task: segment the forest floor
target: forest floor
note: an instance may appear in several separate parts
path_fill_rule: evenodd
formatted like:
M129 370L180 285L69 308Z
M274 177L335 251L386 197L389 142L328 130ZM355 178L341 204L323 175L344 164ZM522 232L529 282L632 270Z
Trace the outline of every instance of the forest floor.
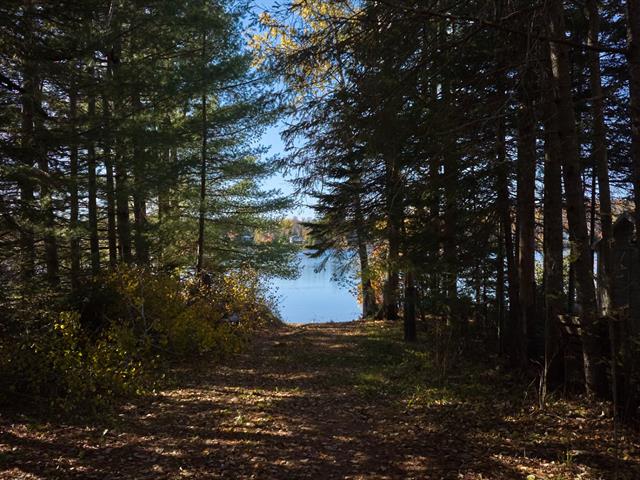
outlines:
M193 367L176 372L174 384L158 394L123 406L113 417L92 422L44 421L18 415L0 415L0 479L159 479L172 478L287 479L614 479L640 479L640 440L623 431L617 449L613 441L611 421L601 405L555 400L546 410L538 410L524 394L522 386L498 369L476 362L458 366L446 382L436 381L440 375L424 345L404 345L398 327L358 323L285 326L256 340L247 352L224 365Z

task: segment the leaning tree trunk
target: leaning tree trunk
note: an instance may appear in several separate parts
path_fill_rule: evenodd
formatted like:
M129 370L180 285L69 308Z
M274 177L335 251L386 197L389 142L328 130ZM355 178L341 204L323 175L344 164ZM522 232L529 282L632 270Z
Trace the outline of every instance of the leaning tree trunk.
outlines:
M550 57L556 105L558 113L558 130L563 159L563 176L566 195L568 221L572 239L572 257L574 261L578 294L582 311L581 318L583 354L586 391L588 395L604 394L607 389L605 372L602 362L601 338L598 330L596 294L593 279L593 269L587 224L581 172L580 147L576 127L574 103L573 105L568 49L566 44L550 41ZM549 14L550 38L565 39L564 11L561 2L551 2Z

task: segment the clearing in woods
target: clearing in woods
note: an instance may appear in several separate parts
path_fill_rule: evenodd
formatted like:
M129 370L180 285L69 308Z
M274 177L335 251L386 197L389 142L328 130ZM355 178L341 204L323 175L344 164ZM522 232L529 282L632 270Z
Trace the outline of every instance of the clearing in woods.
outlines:
M637 438L622 434L618 450L613 443L610 418L603 414L603 406L557 401L544 411L534 408L533 391L506 377L502 370L474 364L458 364L444 382L425 345L404 345L398 325L358 323L285 326L256 340L247 352L221 366L190 368L177 372L175 384L156 396L123 406L114 418L91 424L47 421L9 415L0 416L0 478L93 479L225 478L232 479L574 479L613 479L616 471L619 479L640 479L640 463Z

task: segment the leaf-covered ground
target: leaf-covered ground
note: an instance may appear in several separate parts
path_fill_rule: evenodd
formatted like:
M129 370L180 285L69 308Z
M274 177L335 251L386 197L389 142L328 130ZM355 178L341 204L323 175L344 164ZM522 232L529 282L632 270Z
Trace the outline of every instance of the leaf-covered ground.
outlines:
M269 479L615 479L640 479L640 450L638 438L622 431L617 449L613 440L611 420L601 406L557 401L544 411L533 408L521 386L504 375L501 370L471 364L459 366L446 382L438 381L439 374L424 346L404 346L397 328L379 324L350 323L284 327L256 341L251 349L225 366L200 366L178 371L176 384L157 395L123 407L116 416L99 422L39 421L14 414L0 415L0 479L149 479L182 478Z

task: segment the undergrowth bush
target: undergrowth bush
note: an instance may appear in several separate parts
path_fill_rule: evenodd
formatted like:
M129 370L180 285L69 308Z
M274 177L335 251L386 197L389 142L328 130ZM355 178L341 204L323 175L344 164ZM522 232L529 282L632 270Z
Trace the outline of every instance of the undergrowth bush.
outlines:
M113 404L117 399L144 392L153 388L163 369L173 362L200 357L219 359L240 350L251 332L276 321L269 298L261 286L257 275L252 272L238 272L208 276L204 279L187 278L135 268L121 268L89 284L71 300L61 301L47 292L24 292L9 305L2 306L7 319L0 333L0 402L20 403L28 402L64 410L84 410L95 411Z

